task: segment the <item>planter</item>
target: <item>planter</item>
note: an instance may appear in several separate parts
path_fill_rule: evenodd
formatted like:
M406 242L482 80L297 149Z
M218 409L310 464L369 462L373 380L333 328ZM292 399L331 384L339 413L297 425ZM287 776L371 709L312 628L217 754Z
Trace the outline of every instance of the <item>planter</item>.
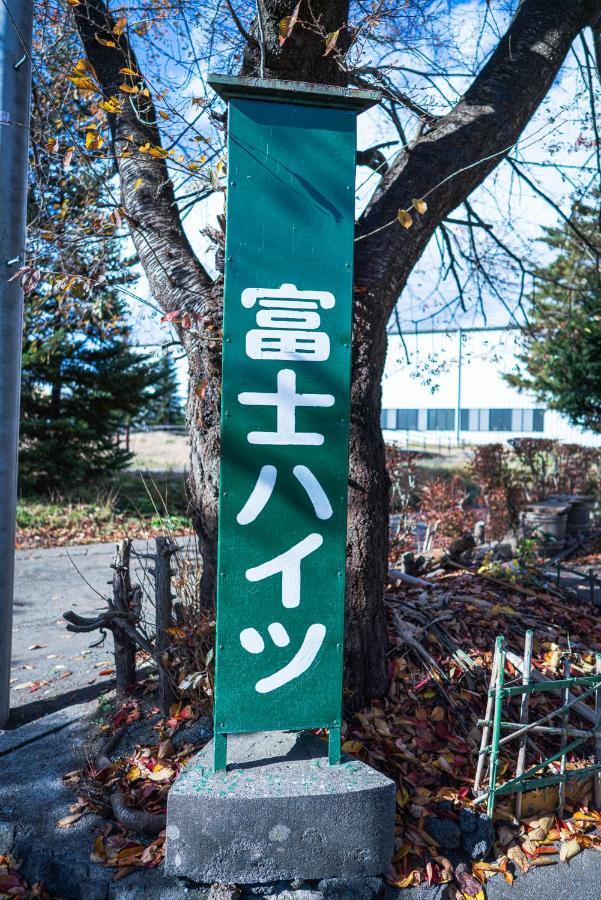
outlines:
M548 497L549 502L561 505L568 504L567 521L567 535L576 536L590 532L592 526L591 515L595 500L594 496L580 495L559 494Z
M523 536L527 538L538 538L541 542L541 550L546 553L557 552L564 548L566 541L567 518L568 506L557 503L549 503L545 502L526 509L522 514L521 520Z

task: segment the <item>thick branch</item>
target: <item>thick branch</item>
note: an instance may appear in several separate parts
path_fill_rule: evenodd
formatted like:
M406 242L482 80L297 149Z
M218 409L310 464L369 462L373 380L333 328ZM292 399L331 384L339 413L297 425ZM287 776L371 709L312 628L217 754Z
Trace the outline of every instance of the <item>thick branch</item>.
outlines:
M568 4L561 0L524 0L505 35L481 72L453 110L438 122L434 128L401 153L382 180L359 224L359 236L370 235L357 243L357 270L364 285L391 310L406 282L408 276L435 229L450 212L464 201L505 156L531 118L550 87L575 37L582 28L595 21L601 12L601 0L576 0ZM414 216L414 226L408 231L397 226L381 228L394 219L399 208L408 208L412 198L428 197L428 212L422 217Z
M88 59L93 66L105 99L115 97L123 101L123 113L108 115L121 186L121 202L129 223L134 243L155 298L165 311L180 309L201 310L212 286L212 280L198 261L183 231L165 158L139 152L141 146L161 147L161 142L153 101L141 93L127 94L119 89L124 83L140 89L145 85L142 79L119 72L123 68L139 72L136 59L125 32L116 37L113 31L114 21L104 0L87 0L73 8L76 24ZM114 45L109 46L99 43L99 38Z
M291 15L296 5L294 0L258 0L258 10L261 17L260 23L255 19L251 28L251 42L246 44L241 75L259 75L263 66L265 77L333 84L346 84L347 72L339 63L339 54L343 55L352 39L352 33L345 26L349 16L349 0L334 0L311 2L304 0L300 3L296 22L284 42L280 41L279 23ZM326 36L341 29L334 51L325 56Z

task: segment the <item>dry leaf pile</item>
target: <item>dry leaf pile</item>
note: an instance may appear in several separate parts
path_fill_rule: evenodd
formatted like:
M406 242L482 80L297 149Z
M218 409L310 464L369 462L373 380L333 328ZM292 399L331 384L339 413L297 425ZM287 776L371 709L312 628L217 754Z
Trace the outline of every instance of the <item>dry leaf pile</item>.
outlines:
M488 878L498 873L511 883L514 871L567 860L586 847L601 849L601 838L596 832L601 816L589 808L592 783L568 782L565 819L552 814L557 805L557 788L524 795L524 820L518 824L513 817L513 798L498 798L495 813L496 840L492 854L496 861L458 859L456 854L442 850L425 826L429 815L457 822L462 809L470 808L480 734L476 721L484 716L495 635L505 635L508 648L522 657L525 628L534 629L534 667L549 678L561 677L562 658L570 658L573 676L594 673L594 649L601 648L601 623L597 608L582 602L567 601L556 593L523 587L465 572L434 577L432 590L392 582L387 594L392 652L389 656L390 689L388 697L348 720L343 749L389 775L397 783L396 853L387 879L397 887L454 882L459 896L478 896ZM558 751L561 737L536 734L528 751L527 767ZM562 704L560 692L531 695L530 722ZM498 782L509 780L515 773L518 740L502 746ZM593 741L588 741L568 757L567 768L583 767L593 761ZM518 700L504 708L503 720L518 721ZM578 728L592 727L572 711L570 722ZM522 675L509 667L506 684ZM559 762L539 774L558 772Z
M196 717L190 705L179 702L171 707L169 717L158 721L154 727L157 733L157 742L149 746L137 746L131 753L111 760L103 749L86 768L65 774L63 781L78 795L77 802L70 807L69 814L57 823L58 827L69 828L85 814L91 812L113 820L97 829L90 858L94 862L118 869L115 878L120 878L140 867L157 867L163 860L164 828L168 791L175 778L197 750L193 744L185 742L176 750L171 739L181 726ZM126 727L141 718L140 706L136 699L123 704L105 729L109 741L122 735ZM159 708L153 707L146 712L149 717L156 717ZM152 834L152 839L141 834Z
M483 897L487 879L498 874L511 884L515 872L553 863L566 863L583 848L601 849L601 816L590 808L591 782L569 781L564 819L556 817L557 788L524 795L523 820L519 823L513 818L513 798L499 798L495 811L495 842L490 859L471 859L443 849L427 830L430 816L456 823L462 811L472 809L472 788L481 732L476 721L484 715L495 636L503 633L509 649L521 657L526 627L535 630L533 667L549 678L561 677L563 657L570 658L573 676L594 672L594 650L601 647L601 621L596 608L585 602L568 601L556 591L511 583L470 572L435 575L429 590L392 581L387 592L391 646L389 657L390 688L388 697L347 720L343 749L389 775L397 783L396 852L387 880L397 887L453 882L459 897ZM157 744L143 746L103 767L92 765L65 778L80 797L60 825L68 828L88 809L118 821L110 796L117 790L126 809L138 810L154 818L164 815L169 787L195 750L188 744L176 753L170 738L185 722L206 710L211 695L210 652L213 624L207 621L198 636L186 627L173 628L173 656L188 674L196 672L190 703L177 703L157 726ZM142 866L156 866L162 861L164 833L145 838L114 820L97 831L91 859L117 870L116 878ZM528 750L527 767L558 750L560 737L536 734ZM530 721L561 705L559 693L532 695ZM517 742L502 747L498 780L506 781L515 774ZM110 727L118 730L142 715L135 699L120 708ZM592 762L593 742L588 741L568 757L568 768L580 768ZM505 708L503 718L518 721L518 699ZM573 711L570 722L577 727L591 727ZM509 666L505 683L522 676ZM557 771L558 762L541 774Z
M54 896L47 892L42 882L38 882L29 886L25 880L19 873L20 863L10 854L0 854L0 898L22 898L22 900L33 900L33 898L39 898L39 900L54 900Z

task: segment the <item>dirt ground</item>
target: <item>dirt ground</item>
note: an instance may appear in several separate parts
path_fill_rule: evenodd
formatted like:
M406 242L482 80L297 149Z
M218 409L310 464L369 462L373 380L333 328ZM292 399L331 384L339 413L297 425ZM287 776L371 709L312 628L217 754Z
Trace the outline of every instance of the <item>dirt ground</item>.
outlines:
M189 442L186 436L162 432L141 432L132 434L130 438L130 446L135 455L131 468L135 469L167 471L171 470L182 471L188 467ZM439 448L434 445L426 447L427 456L419 464L426 469L455 470L465 466L469 458L469 450L453 447L449 449L445 446ZM409 448L423 451L424 447L416 445Z
M175 435L168 432L162 431L158 432L142 432L131 434L130 439L130 447L135 456L130 467L135 469L167 471L171 470L182 471L188 467L189 446L188 437L181 435Z

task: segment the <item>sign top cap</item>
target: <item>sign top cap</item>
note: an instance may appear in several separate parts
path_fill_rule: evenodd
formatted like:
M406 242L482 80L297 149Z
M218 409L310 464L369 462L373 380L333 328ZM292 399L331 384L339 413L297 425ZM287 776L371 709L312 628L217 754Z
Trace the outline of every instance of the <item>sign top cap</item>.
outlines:
M351 109L360 112L380 102L382 94L378 91L327 85L296 81L210 74L207 82L224 100L239 99L269 100L273 102L280 102Z

